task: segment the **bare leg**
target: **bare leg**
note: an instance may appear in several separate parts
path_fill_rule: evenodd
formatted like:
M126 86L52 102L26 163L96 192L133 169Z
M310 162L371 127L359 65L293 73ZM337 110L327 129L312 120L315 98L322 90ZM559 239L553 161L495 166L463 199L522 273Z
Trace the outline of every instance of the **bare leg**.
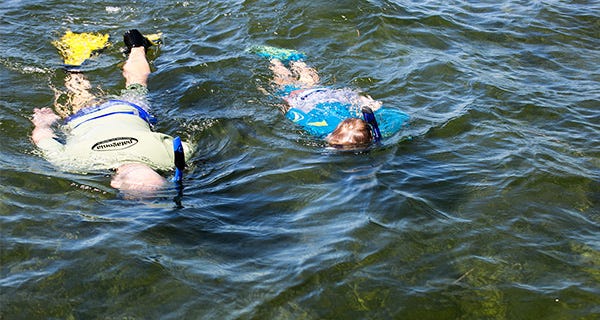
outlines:
M65 81L65 85L68 91L71 93L70 98L71 109L71 113L75 113L92 101L96 97L89 91L91 88L91 84L88 80L83 73L69 73Z
M314 86L318 84L320 80L316 70L314 68L307 66L303 61L294 61L290 62L290 69L284 66L282 62L274 58L271 62L270 69L274 74L274 78L273 82L277 85L282 86L293 84L300 85L305 88Z
M95 97L90 91L91 87L90 83L83 73L67 73L65 81L66 92L53 87L51 87L55 95L55 108L57 113L63 118L68 116L87 106ZM66 101L63 102L59 101L62 95L66 95Z
M298 80L297 80L303 87L308 88L312 87L318 84L320 80L316 70L314 68L307 66L305 62L301 61L291 61L290 66L292 71Z
M296 80L293 76L291 71L283 65L281 61L277 59L272 59L270 62L270 69L273 73L273 83L279 87L283 87L287 85L295 84Z
M125 192L144 193L155 191L166 184L166 180L155 171L147 165L142 163L129 163L120 165L117 170L111 181L111 186ZM126 86L137 84L147 86L147 80L151 71L146 56L145 48L142 45L137 47L132 47L127 60L123 67L123 75L126 81Z
M146 87L148 77L151 71L149 64L146 58L145 49L144 47L132 47L130 53L126 62L123 67L123 75L126 81L126 86L134 84L140 84Z
M314 68L307 66L303 61L294 61L290 62L290 69L284 66L282 62L277 59L272 59L271 62L270 69L274 74L273 83L279 87L283 87L287 85L296 85L305 88L309 88L318 84L320 80L316 70Z

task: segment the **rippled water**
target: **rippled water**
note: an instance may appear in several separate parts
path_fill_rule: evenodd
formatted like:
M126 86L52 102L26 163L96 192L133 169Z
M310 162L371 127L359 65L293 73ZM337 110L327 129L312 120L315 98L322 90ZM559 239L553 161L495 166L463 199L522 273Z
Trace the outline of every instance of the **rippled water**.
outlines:
M600 306L600 4L596 1L452 1L442 5L432 1L128 1L7 1L1 7L0 77L2 83L0 105L1 252L0 315L2 319L574 319L598 319ZM116 93L123 85L120 73L122 33L130 28L164 33L164 47L152 56L151 96L161 131L196 141L200 145L186 174L182 198L173 189L143 201L126 200L110 188L107 174L77 175L58 171L38 156L29 138L32 127L29 117L34 107L52 105L52 86L60 87L64 78L57 53L50 43L66 30L110 33L113 46L96 59L87 77L106 93ZM375 150L361 154L332 152L287 121L278 111L277 100L261 93L270 84L267 62L244 51L257 43L304 50L327 84L357 88L411 116L410 126Z

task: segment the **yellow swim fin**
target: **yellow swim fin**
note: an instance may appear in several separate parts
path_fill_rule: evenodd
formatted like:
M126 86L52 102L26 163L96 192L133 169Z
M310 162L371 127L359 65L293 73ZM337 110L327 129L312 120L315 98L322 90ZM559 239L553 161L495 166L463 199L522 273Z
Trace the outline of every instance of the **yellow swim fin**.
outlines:
M155 46L160 46L158 45L162 44L162 31L161 33L157 33L153 34L143 35Z
M109 36L108 34L92 33L74 33L68 30L61 39L53 41L52 44L57 48L63 59L65 65L74 66L80 66L86 59L90 58L93 54L102 49L106 48L109 44L108 40Z

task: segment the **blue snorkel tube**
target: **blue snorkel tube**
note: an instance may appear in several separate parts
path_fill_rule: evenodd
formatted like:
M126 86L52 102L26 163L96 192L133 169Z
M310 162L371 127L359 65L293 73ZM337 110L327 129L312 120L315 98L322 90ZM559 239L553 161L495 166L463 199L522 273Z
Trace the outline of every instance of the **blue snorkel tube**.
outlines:
M379 143L382 137L374 114L371 108L364 106L361 110L362 112L364 121L368 123L370 125L375 143Z
M172 181L176 184L177 194L173 199L175 203L177 208L184 208L181 202L183 195L183 186L182 182L183 178L183 172L186 166L185 161L185 156L183 146L180 137L174 137L173 142L174 159L175 171L174 176Z
M183 171L185 168L185 157L182 143L180 137L175 137L173 140L174 157L175 173L173 178L173 182L180 184L182 183L183 175Z

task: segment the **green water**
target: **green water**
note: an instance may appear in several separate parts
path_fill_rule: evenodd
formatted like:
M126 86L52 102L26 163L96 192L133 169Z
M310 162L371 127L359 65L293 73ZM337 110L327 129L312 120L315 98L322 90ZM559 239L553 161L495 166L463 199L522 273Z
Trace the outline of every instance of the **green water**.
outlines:
M600 312L600 5L597 1L422 2L400 1L252 1L4 1L0 7L0 134L0 319L599 319ZM164 46L151 53L150 99L159 120L157 130L199 143L186 172L182 197L171 188L148 200L126 200L111 187L108 172L84 175L61 172L41 158L30 141L32 108L52 105L54 87L61 87L65 76L52 41L66 30L110 33L112 45L94 60L87 74L96 91L115 95L123 86L120 49L123 31L163 32ZM358 154L330 151L278 113L278 99L261 93L269 84L268 62L245 51L249 46L265 44L304 51L327 85L353 87L411 115L410 126L370 152Z

